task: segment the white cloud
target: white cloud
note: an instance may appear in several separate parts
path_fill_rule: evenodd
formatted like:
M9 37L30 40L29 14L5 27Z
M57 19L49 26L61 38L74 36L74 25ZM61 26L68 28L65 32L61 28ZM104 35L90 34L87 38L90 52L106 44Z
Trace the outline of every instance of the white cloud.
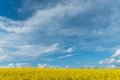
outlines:
M31 67L33 66L29 63L10 63L10 64L2 66L0 67L7 68L20 68L27 67Z
M26 20L22 21L16 21L3 17L0 16L0 29L5 31L5 34L4 32L0 32L0 47L2 48L6 48L7 46L6 54L8 55L9 53L9 57L14 57L18 55L29 56L34 56L45 55L46 53L50 53L58 50L58 44L54 44L45 46L44 43L40 42L44 45L39 44L31 45L28 41L32 39L31 35L35 33L33 32L44 32L45 35L67 34L69 33L58 33L63 31L61 30L64 30L59 22L63 19L65 19L66 15L70 17L76 16L77 14L82 13L86 11L91 7L90 2L84 2L77 0L73 1L71 0L66 2L63 4L61 3L53 7L49 8L42 9L38 9L34 15ZM71 48L65 51L69 52L72 52L72 48ZM35 37L39 37L41 38L44 36L39 36L35 35ZM16 51L12 50L8 50L8 48L16 49L14 50ZM1 53L6 50L3 49L0 53Z
M69 68L69 66L68 65L64 66L51 65L49 64L43 63L45 64L38 64L38 66L36 67L43 68Z
M56 43L49 45L35 45L23 44L24 42L20 44L21 43L4 42L5 43L1 43L5 45L2 45L4 46L0 45L2 47L10 47L11 48L9 51L9 49L0 48L0 61L9 61L7 60L12 61L14 61L17 57L21 56L22 57L18 59L21 60L22 60L26 57L30 57L34 59L35 58L38 56L48 55L52 54L57 51L59 50L59 49L58 45L60 44ZM30 58L26 58L26 60L28 59ZM12 49L13 49L15 50L10 50ZM48 60L47 58L46 60Z
M72 54L68 54L63 56L57 57L60 59L71 57L74 56Z
M38 64L38 67L41 68L45 68L50 67L46 64Z
M70 53L73 52L73 48L67 48L69 49L66 50L64 51Z
M120 57L120 49L117 49L113 55L108 58L104 60L99 61L99 64L116 64L116 65L120 63L120 59L119 61Z
M17 67L19 68L24 67L31 67L33 66L29 63L17 63L16 66Z
M114 62L116 60L113 58L109 58L104 60L99 61L99 64L109 64Z
M120 60L116 60L116 63L120 63Z
M29 68L35 66L30 63L10 63L6 65L0 65L0 68ZM69 66L67 65L63 67L62 66L52 65L44 63L45 64L37 64L36 68L69 68Z
M116 49L118 50L111 56L114 57L119 57L120 55L120 49Z
M0 62L3 61L7 60L8 59L8 55L0 55Z
M66 15L68 17L73 17L77 15L85 12L86 11L90 10L90 9L92 5L93 4L89 1L75 0L70 0L63 4L62 3L50 8L42 9L38 10L33 16L24 21L17 21L11 20L7 18L3 17L0 17L0 29L7 31L5 32L7 33L0 34L0 47L5 47L9 48L18 49L14 51L8 50L7 49L6 54L9 54L9 57L14 57L19 55L26 56L32 56L32 57L44 55L57 51L59 48L58 49L58 44L54 44L55 42L53 44L49 45L45 45L43 44L46 44L41 42L43 41L38 41L42 43L39 44L35 44L31 45L28 41L32 39L31 35L35 33L36 32L41 32L48 36L50 35L54 35L58 34L66 36L81 35L85 34L86 29L84 32L83 30L79 31L79 29L66 29L60 24L61 20L66 19ZM69 55L61 56L61 58L69 57L73 56L71 54L67 54ZM68 52L68 53L73 51L73 48L70 48L65 51ZM38 37L42 39L45 36L39 36L35 35L35 37ZM47 39L49 40L48 37ZM56 41L58 40L53 40Z
M8 56L3 48L0 48L0 62L4 61L8 59Z
M10 68L14 68L16 66L12 63L8 64L7 66L3 66L3 67Z
M113 65L108 65L107 68L117 68L117 66Z
M18 46L17 50L18 49L19 50L15 52L16 55L20 55L29 56L39 56L49 54L58 50L59 50L58 45L56 42L55 44L53 44L49 46L41 46L37 45L39 46L35 45L26 45Z
M56 68L60 66L58 66L47 64L43 63L45 64L38 64L38 67L41 68Z
M58 33L57 30L54 30L57 29L60 31L64 30L66 29L63 29L59 26L61 26L59 23L60 20L66 17L66 15L70 17L75 16L78 14L83 12L89 9L90 9L91 4L89 3L91 2L86 2L82 1L84 2L77 0L73 1L67 1L64 6L62 3L55 6L47 9L43 9L36 11L36 13L30 18L23 22L21 21L15 21L2 17L1 18L1 24L2 26L0 28L5 30L9 32L22 33L30 33L35 31L36 32L37 30L46 32L48 34L54 34ZM63 34L67 34L69 33L65 33ZM76 32L75 30L74 32ZM57 27L54 27L55 26Z

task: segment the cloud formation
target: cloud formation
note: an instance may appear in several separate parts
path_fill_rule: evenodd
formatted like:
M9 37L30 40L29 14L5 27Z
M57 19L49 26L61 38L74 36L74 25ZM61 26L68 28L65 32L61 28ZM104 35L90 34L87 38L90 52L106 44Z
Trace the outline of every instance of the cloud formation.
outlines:
M27 67L31 67L33 66L29 63L10 63L7 65L0 66L0 68L23 68Z
M66 16L71 17L76 16L76 15L85 11L88 9L89 9L90 3L88 2L86 3L82 1L77 0L75 1L67 1L63 3L58 4L55 6L49 8L41 9L37 9L37 10L33 16L24 21L15 21L1 16L0 19L0 31L1 29L0 36L0 48L2 48L6 55L10 57L14 57L18 55L29 56L37 56L44 55L44 53L50 53L55 51L58 50L58 44L54 44L57 42L52 43L50 46L45 44L41 42L38 43L40 44L30 44L30 41L33 40L33 42L38 41L39 38L43 40L42 38L45 37L45 39L49 39L48 37L52 35L61 34L62 35L67 33L61 33L61 32L66 29L63 29L60 23L62 20L66 18ZM72 48L70 49L68 49L67 52L72 52ZM38 39L31 39L35 37ZM58 31L56 30L60 30L60 33ZM81 5L77 4L80 3ZM78 7L75 6L78 5ZM1 54L2 52L2 51L0 52Z
M83 51L109 51L114 50L110 47L114 47L111 45L118 46L120 37L119 36L119 22L120 24L119 19L120 18L119 13L120 13L119 8L119 1L107 0L102 1L98 0L90 0L92 1L86 0L65 0L59 1L53 6L46 5L46 7L40 6L35 2L30 0L25 0L28 2L24 2L23 7L19 8L18 11L22 13L23 12L35 10L31 16L25 20L21 21L17 21L0 16L0 60L3 61L7 59L15 59L19 56L30 57L34 58L44 56L52 53L53 54L60 53L64 52L71 53L74 51L72 47L75 47L79 54ZM109 58L100 62L101 63L110 63L115 62L114 58L118 56L119 56L119 50L118 52ZM59 56L60 59L74 56L71 54L66 54L68 55ZM27 11L25 7L29 7ZM63 49L67 47L68 48L67 50ZM30 4L34 6L31 8Z
M74 51L73 48L69 48L64 52L66 52L70 53Z
M49 64L43 63L45 64L38 64L38 67L41 68L69 68L69 66L68 65L64 66L51 65Z
M57 58L61 59L70 57L74 56L71 54L67 54L59 57Z
M120 65L119 66L120 60L120 49L117 49L117 50L113 55L108 58L104 60L99 61L99 64L109 64L107 65L112 64L115 65L113 66L119 67Z

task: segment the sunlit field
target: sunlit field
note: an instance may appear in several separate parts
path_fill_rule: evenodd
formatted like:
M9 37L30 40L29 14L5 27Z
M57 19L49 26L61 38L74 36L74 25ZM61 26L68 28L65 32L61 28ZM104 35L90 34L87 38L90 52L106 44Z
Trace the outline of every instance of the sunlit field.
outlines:
M0 69L0 80L120 80L120 69L55 69L43 68L45 69L41 68L7 68L5 69Z

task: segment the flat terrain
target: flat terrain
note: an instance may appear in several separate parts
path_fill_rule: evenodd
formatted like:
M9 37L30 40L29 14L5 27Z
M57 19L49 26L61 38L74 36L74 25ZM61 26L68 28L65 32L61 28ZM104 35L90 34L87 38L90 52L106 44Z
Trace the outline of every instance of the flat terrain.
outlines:
M59 68L61 69L57 68L59 69L55 68L57 69L47 68L2 68L4 69L0 69L0 80L120 80L120 69L63 69Z

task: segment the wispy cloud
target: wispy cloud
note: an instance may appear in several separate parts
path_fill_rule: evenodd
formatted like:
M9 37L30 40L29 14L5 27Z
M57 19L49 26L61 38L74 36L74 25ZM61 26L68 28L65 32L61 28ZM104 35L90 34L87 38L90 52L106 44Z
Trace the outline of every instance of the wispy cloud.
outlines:
M38 67L41 68L59 68L61 66L57 66L44 63L45 64L38 64Z
M49 46L42 46L30 45L26 45L18 46L17 50L18 49L19 50L15 52L16 55L20 55L29 56L38 56L42 55L49 54L58 50L59 50L58 45L59 44L53 44Z
M119 12L120 14L118 0L117 1L109 0L99 1L101 0L90 0L92 1L86 0L67 0L65 1L63 0L59 2L53 6L48 6L41 9L41 6L35 4L37 4L37 3L33 1L29 0L23 0L28 2L24 2L23 7L19 8L18 10L19 12L30 11L35 10L33 15L23 21L17 21L9 19L5 17L0 16L0 55L4 57L2 58L1 56L1 60L8 59L13 59L21 55L21 56L30 57L34 57L47 55L52 53L52 54L58 51L63 52L70 53L74 52L74 49L70 45L75 46L76 50L79 52L83 50L90 51L103 51L112 49L113 50L111 47L114 43L116 47L119 42L119 24L119 17L120 19ZM114 62L114 56L118 57L116 56L120 55L116 53L111 57L107 59L100 62L101 63L110 63ZM66 55L61 56L58 58L64 58L71 57L74 55L70 54L66 54ZM109 47L105 47L109 44L111 44ZM62 49L66 47L70 47L67 49ZM29 10L24 9L26 6ZM34 4L32 8L31 9L31 5Z
M45 64L38 64L38 67L41 68L69 68L69 66L68 65L64 66L51 65L49 64L43 63Z
M99 61L99 64L109 64L107 65L111 64L115 65L113 66L119 67L120 65L119 66L120 60L119 61L120 53L120 49L116 49L118 50L111 56L104 60Z
M69 48L66 50L64 51L70 53L74 51L73 48Z
M99 64L109 64L114 62L116 60L113 58L109 58L104 60L99 61Z
M74 56L71 54L67 54L59 57L57 58L61 59L70 57Z
M27 67L31 67L33 66L29 63L10 63L7 65L0 65L0 68L22 68Z
M72 17L84 12L90 8L90 2L84 2L78 0L74 1L68 1L61 3L58 4L52 7L41 9L37 9L37 10L33 16L24 21L15 21L4 17L0 17L0 30L2 30L2 32L0 32L0 48L3 48L2 52L3 51L5 51L7 55L8 56L13 58L14 57L19 55L28 56L37 56L44 55L47 53L51 53L56 51L60 48L58 48L58 44L53 44L57 42L54 41L51 45L46 45L46 43L42 43L43 40L38 43L40 44L29 44L30 40L34 40L32 41L34 42L38 41L38 37L42 39L43 37L47 39L48 39L49 36L58 34L62 35L65 34L69 34L67 33L61 33L62 32L64 32L61 30L65 30L61 25L61 21L66 18L66 14L68 17ZM67 52L72 52L72 48L71 48L67 50L65 51ZM37 40L31 39L35 37L37 38ZM41 33L43 34L40 34ZM59 32L60 31L60 33Z

